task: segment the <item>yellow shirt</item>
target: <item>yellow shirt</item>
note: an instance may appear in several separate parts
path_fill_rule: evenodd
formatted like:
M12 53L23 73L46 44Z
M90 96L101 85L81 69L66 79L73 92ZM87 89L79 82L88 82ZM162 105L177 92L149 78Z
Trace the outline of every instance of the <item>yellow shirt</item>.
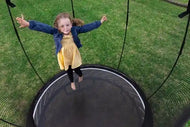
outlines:
M58 62L61 70L68 70L69 65L71 65L72 70L73 69L79 67L82 63L81 56L79 51L73 40L72 34L71 33L68 35L64 35L62 41L61 40L62 48L58 54L57 55Z

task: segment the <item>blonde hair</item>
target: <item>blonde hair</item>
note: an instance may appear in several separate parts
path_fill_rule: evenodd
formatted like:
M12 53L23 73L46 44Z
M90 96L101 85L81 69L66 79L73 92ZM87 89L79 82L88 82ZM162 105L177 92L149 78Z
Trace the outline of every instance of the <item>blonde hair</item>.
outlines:
M55 20L54 23L54 27L57 28L58 28L58 21L62 18L68 18L71 22L73 26L80 26L84 25L84 21L80 19L76 18L72 18L69 13L61 13L57 15Z

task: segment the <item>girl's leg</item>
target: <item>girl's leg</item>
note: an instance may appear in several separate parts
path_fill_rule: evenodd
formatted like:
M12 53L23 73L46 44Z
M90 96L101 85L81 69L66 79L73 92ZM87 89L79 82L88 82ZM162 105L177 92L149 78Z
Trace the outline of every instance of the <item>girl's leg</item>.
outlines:
M68 76L71 83L71 88L74 90L76 90L76 88L73 77L73 69L71 67L70 65L67 71Z
M76 68L74 69L77 74L79 77L78 83L79 81L80 83L83 79L83 75L81 70L79 66L78 68Z

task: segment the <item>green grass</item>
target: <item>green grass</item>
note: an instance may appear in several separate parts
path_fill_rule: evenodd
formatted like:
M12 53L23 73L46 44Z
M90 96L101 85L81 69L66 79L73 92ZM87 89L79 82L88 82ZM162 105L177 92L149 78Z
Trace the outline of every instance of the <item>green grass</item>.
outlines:
M190 127L190 121L188 121L186 125L185 123L185 127Z
M147 97L151 95L162 82L170 70L178 54L185 30L187 17L180 19L176 16L186 9L158 0L131 0L130 3L129 23L126 43L122 62L119 70L130 76L140 85ZM0 1L0 31L1 36L0 41L0 67L1 71L0 76L0 117L21 125L25 125L26 115L31 103L37 92L43 86L33 71L26 59L22 51L13 29L6 5L4 1ZM86 0L84 1L74 1L76 17L83 19L87 23L100 19L103 14L107 14L108 21L98 29L89 33L81 34L80 37L83 46L80 50L84 64L101 64L115 68L117 68L123 42L125 26L126 10L126 0L94 0ZM190 71L190 54L190 38L188 33L186 44L182 55L173 73L170 78L159 92L149 101L152 108L154 119L154 123L155 127L166 127L171 126L174 120L185 106L190 103ZM54 43L52 37L48 35L30 30L26 29L18 29L22 41L27 53L35 67L44 81L46 81L60 71L56 60ZM34 19L52 25L56 15L62 11L71 12L70 0L29 0L12 1L18 6L12 10L14 18L24 13L26 19ZM7 126L0 121L0 126Z

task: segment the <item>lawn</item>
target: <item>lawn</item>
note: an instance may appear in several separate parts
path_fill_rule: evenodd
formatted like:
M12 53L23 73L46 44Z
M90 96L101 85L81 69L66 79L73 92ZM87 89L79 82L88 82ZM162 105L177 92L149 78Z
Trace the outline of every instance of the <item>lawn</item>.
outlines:
M187 17L181 19L177 16L186 9L178 7L161 0L131 0L130 5L129 22L125 47L121 65L119 70L134 79L139 85L148 97L157 89L169 72L178 54L183 38L187 21ZM0 32L1 36L0 41L0 103L0 117L11 122L24 126L27 113L31 103L37 92L43 85L35 74L28 62L22 50L14 32L5 2L0 0ZM83 46L80 50L83 61L83 64L99 64L111 67L117 69L124 37L126 14L126 0L90 0L80 1L74 0L75 14L77 18L81 18L87 23L100 19L102 15L106 14L109 20L97 30L85 34L81 34L80 37ZM159 92L152 97L149 101L153 114L155 127L167 127L171 126L184 107L190 103L190 64L190 38L188 33L186 43L184 50L175 69L171 76ZM60 72L56 57L54 44L52 36L27 29L19 29L17 24L18 31L24 47L34 66L44 81L48 81L52 76ZM61 12L71 12L70 0L18 0L11 0L18 6L12 10L14 19L22 13L27 20L37 20L47 24L52 25L57 14ZM0 126L4 127L9 126L0 121Z

